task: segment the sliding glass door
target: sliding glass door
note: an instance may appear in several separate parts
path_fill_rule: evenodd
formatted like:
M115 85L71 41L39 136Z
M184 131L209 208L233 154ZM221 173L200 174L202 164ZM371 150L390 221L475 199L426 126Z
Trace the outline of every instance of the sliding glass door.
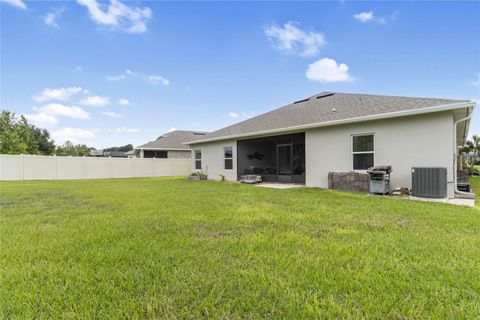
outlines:
M290 145L278 145L277 149L279 174L284 175L291 175L292 173L292 156L291 158L292 150L292 146Z

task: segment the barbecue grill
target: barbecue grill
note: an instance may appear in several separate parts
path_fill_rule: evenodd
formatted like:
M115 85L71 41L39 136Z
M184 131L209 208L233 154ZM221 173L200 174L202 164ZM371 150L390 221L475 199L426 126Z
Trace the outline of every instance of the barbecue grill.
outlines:
M370 168L366 171L370 176L370 184L369 189L370 193L377 194L386 194L390 193L390 174L392 171L391 166L375 166Z

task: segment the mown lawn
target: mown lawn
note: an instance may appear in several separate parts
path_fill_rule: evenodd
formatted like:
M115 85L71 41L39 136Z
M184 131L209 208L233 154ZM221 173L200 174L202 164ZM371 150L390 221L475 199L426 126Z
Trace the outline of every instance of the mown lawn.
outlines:
M182 178L150 178L89 181L17 182L1 183L0 317L16 319L46 318L83 319L174 319L178 318L199 319L333 319L476 319L480 318L480 207L471 208L316 189L276 190L229 183L188 181ZM480 192L480 177L472 181Z

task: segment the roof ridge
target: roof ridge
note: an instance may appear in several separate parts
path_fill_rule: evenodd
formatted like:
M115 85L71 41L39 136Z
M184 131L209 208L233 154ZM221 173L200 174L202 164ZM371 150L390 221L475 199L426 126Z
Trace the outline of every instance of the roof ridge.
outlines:
M363 93L340 92L335 92L335 94L342 95L352 95L357 96L361 95L362 96L377 97L396 98L417 99L439 100L447 100L460 102L461 101L471 101L469 100L460 100L451 98L431 97L408 96L392 95L379 94Z

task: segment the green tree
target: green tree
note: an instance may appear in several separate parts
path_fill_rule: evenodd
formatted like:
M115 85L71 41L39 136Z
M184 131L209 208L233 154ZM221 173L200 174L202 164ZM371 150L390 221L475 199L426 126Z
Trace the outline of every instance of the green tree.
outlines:
M34 132L34 127L28 123L27 119L22 115L19 121L16 122L16 129L21 139L26 145L26 153L34 155L36 154L40 154L39 145L38 141L35 138Z
M472 150L471 150L474 154L474 159L476 159L479 153L480 149L480 136L478 135L473 135L472 138L471 142L471 146Z
M56 155L61 156L89 156L90 152L90 150L87 146L83 144L79 144L75 145L70 141L67 140L63 145L59 146L57 146L55 153Z
M27 152L28 146L26 142L22 140L22 138L17 129L15 114L10 112L6 110L2 110L0 114L0 153L5 154L18 154Z
M123 146L117 147L111 147L103 150L105 151L109 151L114 152L118 151L119 152L127 152L134 149L132 144L128 144Z
M35 154L52 155L55 149L54 141L50 139L50 134L46 129L42 129L28 123L28 120L23 116L18 117L13 113L3 109L0 114L0 153L7 154Z
M48 130L35 127L33 127L33 134L35 138L38 143L40 153L44 155L50 155L54 154L55 150L55 146L54 141L50 139L50 135L48 131Z

